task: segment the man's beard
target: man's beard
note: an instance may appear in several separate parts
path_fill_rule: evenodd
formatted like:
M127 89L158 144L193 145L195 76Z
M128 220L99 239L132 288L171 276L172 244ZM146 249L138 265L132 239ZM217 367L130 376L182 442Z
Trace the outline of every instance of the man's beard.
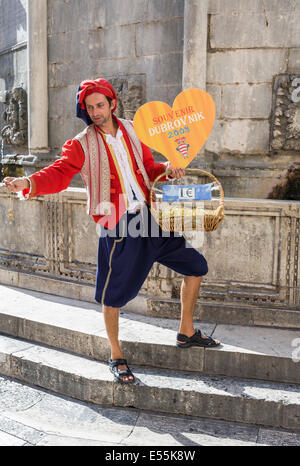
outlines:
M110 117L111 116L106 116L108 117L101 117L97 120L94 119L93 121L94 123L95 124L100 127L107 123L109 121Z

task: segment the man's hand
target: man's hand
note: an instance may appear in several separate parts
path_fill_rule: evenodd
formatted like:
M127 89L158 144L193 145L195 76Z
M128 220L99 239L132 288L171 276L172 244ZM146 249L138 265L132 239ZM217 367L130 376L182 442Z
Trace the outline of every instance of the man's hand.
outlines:
M3 183L4 183L6 188L11 192L17 192L22 191L25 189L26 189L30 188L30 184L28 180L25 178L19 178L7 177L3 179Z
M168 170L171 172L169 176L173 177L178 179L185 175L185 169L183 168L176 168L174 167L169 163L167 167L167 171Z

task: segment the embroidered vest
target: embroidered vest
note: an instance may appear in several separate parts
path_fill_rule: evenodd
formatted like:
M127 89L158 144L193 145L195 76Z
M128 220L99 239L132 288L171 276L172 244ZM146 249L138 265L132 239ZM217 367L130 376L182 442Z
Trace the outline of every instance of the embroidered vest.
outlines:
M88 197L87 202L87 211L89 215L111 215L110 182L110 168L108 155L103 141L101 136L92 124L74 138L80 142L85 155L85 161L80 173L86 188ZM134 130L132 122L128 120L119 119L123 125L128 135L137 165L145 181L147 187L150 189L150 181L143 163L143 153L141 144Z

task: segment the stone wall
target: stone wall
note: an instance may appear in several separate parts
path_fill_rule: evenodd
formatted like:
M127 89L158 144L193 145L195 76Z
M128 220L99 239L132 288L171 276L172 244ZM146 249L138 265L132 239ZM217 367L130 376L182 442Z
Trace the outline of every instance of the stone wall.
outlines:
M209 16L207 62L207 89L213 96L216 102L217 118L214 128L206 144L206 163L222 181L227 196L250 197L265 197L274 181L275 176L294 160L299 160L299 152L281 148L277 151L270 143L275 110L273 103L278 88L276 78L286 73L294 78L300 73L300 2L287 0L254 0L250 2L245 0L229 0L225 2L220 0L210 0L208 10ZM290 96L295 88L289 90ZM300 131L298 119L297 126Z
M300 202L234 199L226 198L225 203L225 219L215 232L204 233L204 242L201 250L208 260L209 272L205 277L200 292L200 298L204 298L206 303L219 303L249 305L263 304L273 308L290 309L300 309L300 256L299 252L300 214ZM0 191L0 217L2 221L2 227L0 231L0 283L23 287L30 289L42 289L47 292L55 294L93 300L94 287L96 271L98 237L96 224L86 213L86 195L83 189L71 188L61 193L49 196L39 196L29 201L20 201L3 190ZM179 290L182 277L163 266L155 264L142 289L150 298L175 298L179 296ZM80 293L74 295L74 289L80 289Z
M208 0L207 63L206 76L207 88L216 102L217 117L214 128L202 152L193 162L192 166L206 169L216 175L221 181L227 196L265 198L278 175L293 161L299 160L299 151L286 148L277 148L272 143L272 137L279 128L274 127L278 83L282 75L292 81L300 72L300 5L299 1L257 0L252 2L232 0ZM82 123L74 118L74 98L78 83L84 78L101 76L114 80L119 79L127 90L132 82L140 87L140 97L129 109L132 115L140 103L152 100L163 100L171 104L174 98L182 89L183 43L185 37L184 24L184 0L104 0L78 1L48 0L49 83L49 110L50 146L58 155L63 142L82 129ZM72 185L82 186L77 176Z
M184 55L189 37L186 5L194 7L196 24L202 24L200 15L207 14L207 49L205 71L207 89L212 95L216 103L217 117L214 128L204 148L192 163L192 167L204 168L216 175L221 181L227 196L265 198L276 178L292 161L300 160L297 142L300 134L299 101L294 101L292 110L288 103L294 92L300 89L300 0L206 0L200 3L192 0L47 0L48 65L49 132L42 147L37 144L34 158L11 160L23 166L26 174L50 163L56 156L60 156L62 143L82 130L84 124L74 116L76 90L80 80L102 76L112 81L119 90L121 109L126 117L131 117L140 104L152 100L163 100L171 104L174 98L182 89ZM1 0L0 57L0 93L20 86L27 90L26 29L27 0ZM189 44L190 62L199 63L199 56L193 52L193 44ZM77 176L71 185L82 186L81 179ZM4 108L3 98L0 98L0 116ZM38 24L38 12L32 26ZM281 104L282 92L287 103ZM0 118L0 131L5 122ZM44 149L44 153L38 153L39 146ZM164 158L155 154L156 159ZM31 127L31 137L35 129Z
M182 69L183 25L184 2L180 0L104 0L48 0L48 45L49 77L49 109L50 147L59 150L66 139L71 138L83 128L82 123L74 117L76 90L81 80L95 78L101 76L109 79L118 78L131 90L133 83L140 87L141 98L131 104L131 113L148 100L167 100L170 104L181 89Z

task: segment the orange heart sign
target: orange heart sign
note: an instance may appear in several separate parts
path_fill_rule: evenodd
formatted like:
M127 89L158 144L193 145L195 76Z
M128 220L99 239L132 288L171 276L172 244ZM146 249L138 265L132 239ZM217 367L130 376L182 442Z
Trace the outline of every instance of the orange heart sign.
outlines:
M201 89L190 89L182 92L175 98L172 108L166 103L159 101L152 101L141 106L136 113L133 121L135 130L137 135L142 142L153 149L161 153L170 161L172 166L178 168L184 168L190 163L200 150L206 141L213 127L215 119L215 106L214 101L210 94Z

